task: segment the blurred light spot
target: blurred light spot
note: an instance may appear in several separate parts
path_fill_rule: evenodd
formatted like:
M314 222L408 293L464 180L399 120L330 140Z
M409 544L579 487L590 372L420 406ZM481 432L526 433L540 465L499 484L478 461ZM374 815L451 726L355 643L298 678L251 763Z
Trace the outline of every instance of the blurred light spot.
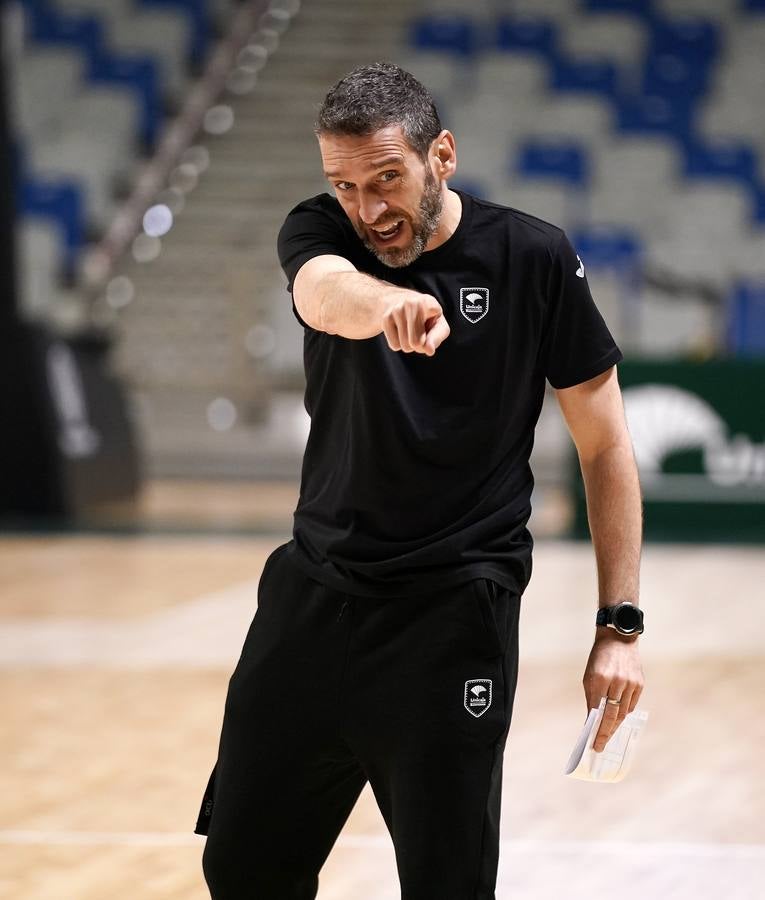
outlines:
M189 163L182 163L176 167L171 172L168 180L171 187L185 193L187 193L193 189L198 182L198 171L194 165Z
M301 5L300 0L272 0L269 4L269 9L273 11L279 10L284 12L291 16L296 15L299 10Z
M289 26L291 17L288 11L276 8L272 8L261 14L258 25L262 28L274 30L278 34L283 34Z
M245 339L245 346L249 354L256 359L261 359L271 354L275 348L276 344L276 338L274 330L269 325L261 324L257 324L250 328L247 333Z
M133 283L127 276L120 275L111 279L108 283L106 289L106 299L109 306L113 309L119 309L127 305L134 299L135 291Z
M173 224L173 215L170 209L164 204L158 204L149 208L144 215L143 220L143 226L145 233L151 237L160 237L168 233Z
M237 412L233 403L228 398L220 397L212 401L207 408L207 417L208 423L213 430L220 431L226 431L231 429L237 420Z
M177 216L183 209L185 205L185 196L183 192L177 188L167 188L161 192L157 197L157 201L167 206L174 216Z
M135 260L140 263L146 263L155 260L159 255L161 251L161 242L158 237L150 236L146 234L140 234L133 240L132 247L132 254Z
M192 166L198 174L203 173L208 167L210 163L210 155L208 149L202 145L195 145L186 149L182 155L180 160L181 164Z
M270 55L279 47L279 35L273 28L260 28L251 36L249 44L259 45L265 48Z
M229 91L236 95L243 95L254 89L257 81L257 74L244 67L237 67L228 76L226 82L226 86Z
M230 130L234 123L234 114L233 110L229 105L221 104L212 107L208 109L204 117L203 126L206 131L211 134L218 135L223 134Z
M91 284L102 283L107 277L110 271L111 263L110 257L105 252L94 249L85 253L82 262L82 274L83 280Z
M268 58L268 52L264 46L248 44L241 50L237 56L237 63L240 67L253 72L259 71L265 64Z

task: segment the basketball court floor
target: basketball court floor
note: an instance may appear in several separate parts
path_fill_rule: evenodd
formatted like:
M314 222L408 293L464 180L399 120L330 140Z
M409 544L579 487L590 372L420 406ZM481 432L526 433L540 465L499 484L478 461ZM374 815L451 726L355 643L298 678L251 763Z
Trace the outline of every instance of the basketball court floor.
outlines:
M143 525L75 534L7 535L0 543L0 697L3 764L0 768L0 897L21 900L204 900L207 896L200 863L205 838L193 834L199 802L215 757L227 683L254 611L258 578L269 551L287 539L298 486L291 484L156 487L147 500ZM651 714L631 772L620 784L591 784L564 778L563 769L586 714L581 680L593 633L596 581L590 546L542 539L536 546L534 575L522 606L521 665L514 717L505 758L499 900L591 900L615 896L623 900L762 900L765 896L765 640L765 555L761 548L651 545L644 552L641 590L647 630L641 641L647 685L639 706ZM392 846L370 791L365 789L322 873L319 900L396 900L399 896ZM258 511L256 517L230 517L231 506Z

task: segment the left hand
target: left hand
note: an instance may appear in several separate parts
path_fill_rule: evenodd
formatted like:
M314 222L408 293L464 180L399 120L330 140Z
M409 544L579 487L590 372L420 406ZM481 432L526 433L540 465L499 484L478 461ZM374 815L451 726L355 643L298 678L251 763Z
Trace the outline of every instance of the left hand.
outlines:
M588 659L583 679L588 714L591 708L597 709L603 697L621 700L618 706L606 703L604 713L592 748L600 753L628 713L634 711L644 686L644 679L636 638L625 638L610 629L597 635Z

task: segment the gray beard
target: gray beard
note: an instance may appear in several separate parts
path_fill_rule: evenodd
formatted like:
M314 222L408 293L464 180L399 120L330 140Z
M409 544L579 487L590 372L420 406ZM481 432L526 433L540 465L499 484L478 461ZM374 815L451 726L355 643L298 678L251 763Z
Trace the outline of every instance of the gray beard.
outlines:
M442 214L443 200L440 185L428 168L419 208L417 221L408 220L413 232L413 239L407 247L381 250L365 238L362 231L360 235L365 246L377 259L387 266L397 268L410 265L423 253L428 242L437 229Z

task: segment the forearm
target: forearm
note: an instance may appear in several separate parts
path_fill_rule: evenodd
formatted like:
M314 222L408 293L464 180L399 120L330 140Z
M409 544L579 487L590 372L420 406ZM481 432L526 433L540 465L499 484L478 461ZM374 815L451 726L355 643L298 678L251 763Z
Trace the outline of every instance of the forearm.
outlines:
M402 292L400 288L362 273L342 271L329 273L323 276L317 285L320 330L351 339L363 339L377 336L383 329L383 315L390 301L392 292Z
M588 517L597 564L600 607L621 601L639 602L639 571L642 530L642 504L637 470L631 445L628 439L604 449L591 460L581 463L586 492Z

